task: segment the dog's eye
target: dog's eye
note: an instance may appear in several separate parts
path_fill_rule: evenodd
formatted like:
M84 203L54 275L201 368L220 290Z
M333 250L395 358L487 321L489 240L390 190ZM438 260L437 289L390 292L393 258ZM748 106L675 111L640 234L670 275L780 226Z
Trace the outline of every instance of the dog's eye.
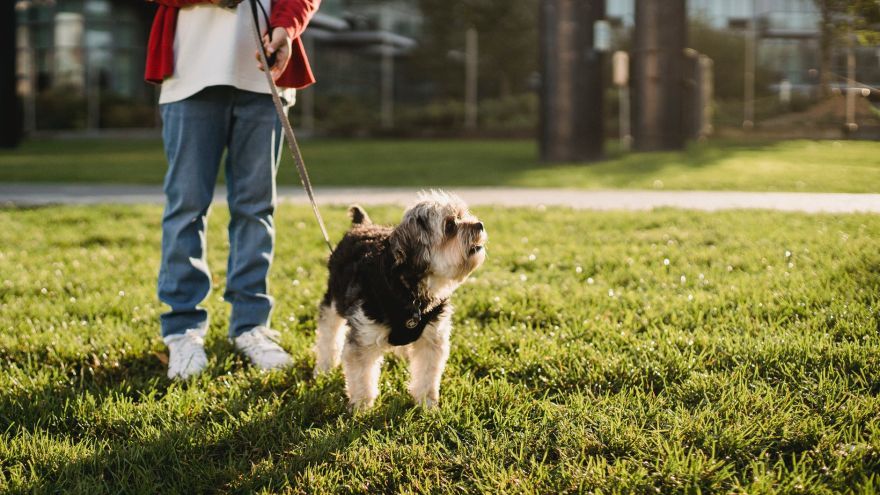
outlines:
M456 232L457 226L456 221L454 217L447 217L445 224L445 231L448 236L452 235Z

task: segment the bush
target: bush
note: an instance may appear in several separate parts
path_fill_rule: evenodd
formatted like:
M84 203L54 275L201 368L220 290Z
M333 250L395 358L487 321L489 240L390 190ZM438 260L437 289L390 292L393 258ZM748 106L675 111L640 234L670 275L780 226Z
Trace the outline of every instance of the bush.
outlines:
M539 99L537 94L532 93L518 95L481 101L479 109L479 128L494 131L514 131L535 130L538 124L539 116Z
M88 102L81 89L76 87L67 86L54 88L40 93L36 98L36 124L38 130L73 130L86 128L88 116ZM140 102L114 95L101 95L100 105L99 128L148 128L156 126L155 108L152 104Z
M58 87L39 93L36 98L36 124L38 129L58 130L79 129L85 128L87 108L85 99L78 88L72 87Z
M688 36L688 46L707 56L713 60L714 74L714 94L718 100L741 99L744 91L745 51L745 39L743 34L726 31L717 30L708 25L705 21L695 20L690 25ZM773 82L778 82L779 78L772 68L758 64L755 75L756 97L772 95L770 87Z
M362 99L354 96L346 95L329 95L323 96L319 95L316 99L315 108L315 129L324 134L333 135L352 135L368 133L371 129L379 129L379 113L377 105L370 105Z
M110 96L101 98L100 113L100 128L147 128L156 126L156 111L153 105L138 102L116 96Z
M316 131L329 135L366 135L370 134L419 135L434 135L464 132L465 108L463 101L450 99L423 104L395 105L394 129L387 131L380 128L379 104L348 96L335 95L320 97L316 103ZM479 104L478 121L478 132L534 132L537 126L539 111L539 100L536 94L528 93L502 98L481 100Z
M465 113L464 102L455 100L446 100L422 105L413 105L400 108L396 116L396 127L402 132L415 131L420 133L429 132L459 130L463 128Z
M539 111L539 101L536 94L529 93L500 98L480 100L478 111L478 131L499 132L533 132L537 126ZM461 100L445 100L424 105L413 105L400 109L396 117L396 127L400 132L409 133L415 130L419 133L458 132L464 130L465 106Z

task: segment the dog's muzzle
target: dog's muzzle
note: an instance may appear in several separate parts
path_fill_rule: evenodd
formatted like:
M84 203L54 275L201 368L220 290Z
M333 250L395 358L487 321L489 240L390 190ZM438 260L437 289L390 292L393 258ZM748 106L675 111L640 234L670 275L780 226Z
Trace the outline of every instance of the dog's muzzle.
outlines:
M486 243L488 236L485 231L484 226L482 222L476 222L472 227L476 232L475 239L472 244L468 251L468 256L473 256L483 251L485 243Z

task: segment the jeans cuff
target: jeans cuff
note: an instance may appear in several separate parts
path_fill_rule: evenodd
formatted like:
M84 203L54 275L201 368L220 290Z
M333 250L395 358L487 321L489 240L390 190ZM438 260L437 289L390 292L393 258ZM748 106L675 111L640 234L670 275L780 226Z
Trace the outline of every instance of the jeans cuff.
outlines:
M185 311L172 311L162 314L160 318L161 322L162 338L172 335L181 334L193 329L197 330L203 334L206 334L209 324L209 318L206 310L200 309Z

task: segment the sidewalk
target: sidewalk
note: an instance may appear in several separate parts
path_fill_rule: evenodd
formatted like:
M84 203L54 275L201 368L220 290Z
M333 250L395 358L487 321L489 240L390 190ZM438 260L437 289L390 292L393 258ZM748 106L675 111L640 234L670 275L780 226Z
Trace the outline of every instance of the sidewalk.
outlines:
M765 209L785 211L843 213L863 212L880 213L880 194L740 192L721 191L581 190L556 189L451 187L447 189L458 194L472 206L482 205L519 206L558 206L592 210L647 210L664 207L711 211L733 209ZM0 184L0 206L34 206L54 204L94 204L109 203L132 204L163 204L164 198L160 186L148 185L23 184ZM411 189L389 188L316 188L316 198L319 205L382 204L395 204L406 205L415 199L417 190ZM307 204L307 198L300 187L280 187L278 193L283 203ZM215 190L215 200L225 201L225 188Z

